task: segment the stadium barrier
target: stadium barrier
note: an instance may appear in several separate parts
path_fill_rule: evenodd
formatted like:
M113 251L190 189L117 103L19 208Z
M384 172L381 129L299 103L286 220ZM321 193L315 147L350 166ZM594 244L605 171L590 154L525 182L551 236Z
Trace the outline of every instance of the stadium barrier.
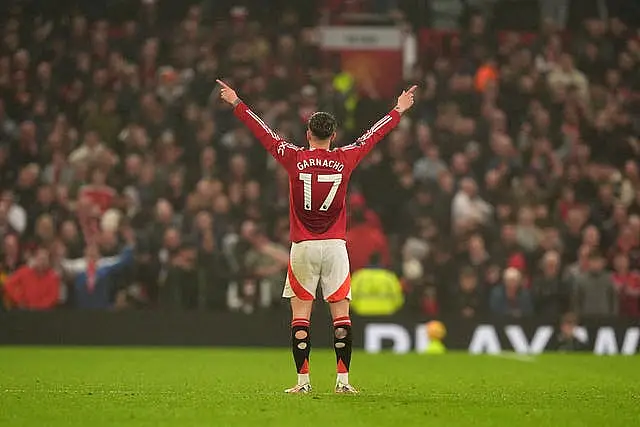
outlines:
M21 345L176 346L263 347L287 347L289 343L289 313L284 310L261 311L250 315L226 312L178 312L144 311L107 312L95 311L23 312L17 311L0 314L0 345ZM537 320L511 321L448 319L440 319L448 329L444 344L451 350L464 350L474 353L496 353L508 351L524 354L536 354L554 349L558 321L553 319L547 322ZM422 352L428 343L425 328L426 319L416 314L403 313L392 316L373 318L353 317L354 345L368 352L391 351L398 353ZM589 321L576 330L576 335L585 342L587 350L597 354L635 354L639 353L640 329L639 323L615 318ZM322 309L314 314L311 332L315 347L332 347L332 336L328 313Z

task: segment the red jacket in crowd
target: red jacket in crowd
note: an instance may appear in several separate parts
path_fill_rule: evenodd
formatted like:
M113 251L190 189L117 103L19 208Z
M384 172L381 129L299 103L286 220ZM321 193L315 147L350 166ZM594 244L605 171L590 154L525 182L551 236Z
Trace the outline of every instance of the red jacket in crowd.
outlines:
M354 193L349 196L348 201L349 212L356 209L362 209L364 213L364 219L367 224L380 230L382 230L382 224L380 219L376 213L371 209L367 208L365 197L358 193Z
M53 308L57 303L59 299L60 281L58 274L52 269L47 269L43 271L39 271L29 266L23 266L10 276L5 283L4 288L5 295L10 305L18 308L34 310L47 309Z
M356 271L369 265L373 255L377 255L379 259L380 267L388 267L390 263L390 259L388 243L386 237L379 228L373 227L367 223L363 223L352 227L347 232L347 246L351 267L351 271Z
M620 312L623 316L636 318L640 317L640 274L636 272L630 272L625 274L615 273L612 276L613 281L618 291Z
M86 198L99 207L101 213L105 212L111 207L116 196L116 193L114 189L108 186L92 185L85 185L81 187L79 194L79 198Z
M377 255L379 264L378 267L389 267L390 263L390 257L387 239L383 232L380 220L373 210L366 208L366 200L360 193L352 193L348 199L349 209L352 215L355 211L359 211L362 216L360 223L356 224L350 219L346 237L348 251L351 267L351 271L353 272L370 265L371 260L373 255Z

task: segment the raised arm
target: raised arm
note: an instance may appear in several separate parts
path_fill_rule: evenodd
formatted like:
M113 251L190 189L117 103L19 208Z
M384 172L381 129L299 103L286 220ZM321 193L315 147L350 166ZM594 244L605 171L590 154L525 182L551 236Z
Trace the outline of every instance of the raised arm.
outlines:
M86 271L87 267L87 263L85 258L79 258L77 259L64 259L60 260L60 266L67 277L74 277L83 271Z
M134 259L134 251L133 246L126 246L120 254L115 256L106 258L102 258L99 262L99 268L103 269L109 274L119 271L123 269L132 263Z
M234 114L238 117L275 159L286 166L291 160L295 160L295 154L300 148L287 142L273 131L262 119L244 104L233 89L221 80L217 79L217 83L222 87L221 92L221 98L233 107Z
M357 139L355 143L341 148L343 151L347 152L354 157L354 166L361 161L363 157L371 151L375 146L379 142L398 125L401 115L413 105L414 101L414 93L418 86L415 85L406 90L398 97L396 105L391 111L372 126L367 132Z

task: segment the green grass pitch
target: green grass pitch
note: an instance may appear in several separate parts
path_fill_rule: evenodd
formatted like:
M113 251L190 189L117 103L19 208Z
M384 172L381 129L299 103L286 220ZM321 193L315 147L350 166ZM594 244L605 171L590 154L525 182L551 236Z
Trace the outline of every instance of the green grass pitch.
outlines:
M362 426L481 426L581 426L640 426L640 357L599 357L588 355L547 355L524 359L460 354L438 356L355 353L351 375L352 382L361 389L361 395L333 395L334 355L326 350L314 350L310 361L314 392L309 395L286 395L281 391L295 382L290 353L285 350L232 349L26 348L0 347L0 426L31 426L46 427L69 426L189 426Z

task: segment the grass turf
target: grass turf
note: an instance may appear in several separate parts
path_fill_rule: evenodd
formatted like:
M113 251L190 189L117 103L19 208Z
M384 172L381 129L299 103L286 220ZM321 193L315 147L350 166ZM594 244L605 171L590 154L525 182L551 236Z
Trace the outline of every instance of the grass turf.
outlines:
M452 354L436 356L355 353L351 381L362 390L358 396L335 395L331 393L334 380L334 355L325 349L312 351L311 367L314 391L311 395L286 396L281 390L294 383L291 358L286 350L151 349L93 348L0 348L0 426L124 426L279 426L325 426L334 424L349 426L575 426L631 426L640 424L640 359L636 357L599 357L588 355L546 355L530 359Z

